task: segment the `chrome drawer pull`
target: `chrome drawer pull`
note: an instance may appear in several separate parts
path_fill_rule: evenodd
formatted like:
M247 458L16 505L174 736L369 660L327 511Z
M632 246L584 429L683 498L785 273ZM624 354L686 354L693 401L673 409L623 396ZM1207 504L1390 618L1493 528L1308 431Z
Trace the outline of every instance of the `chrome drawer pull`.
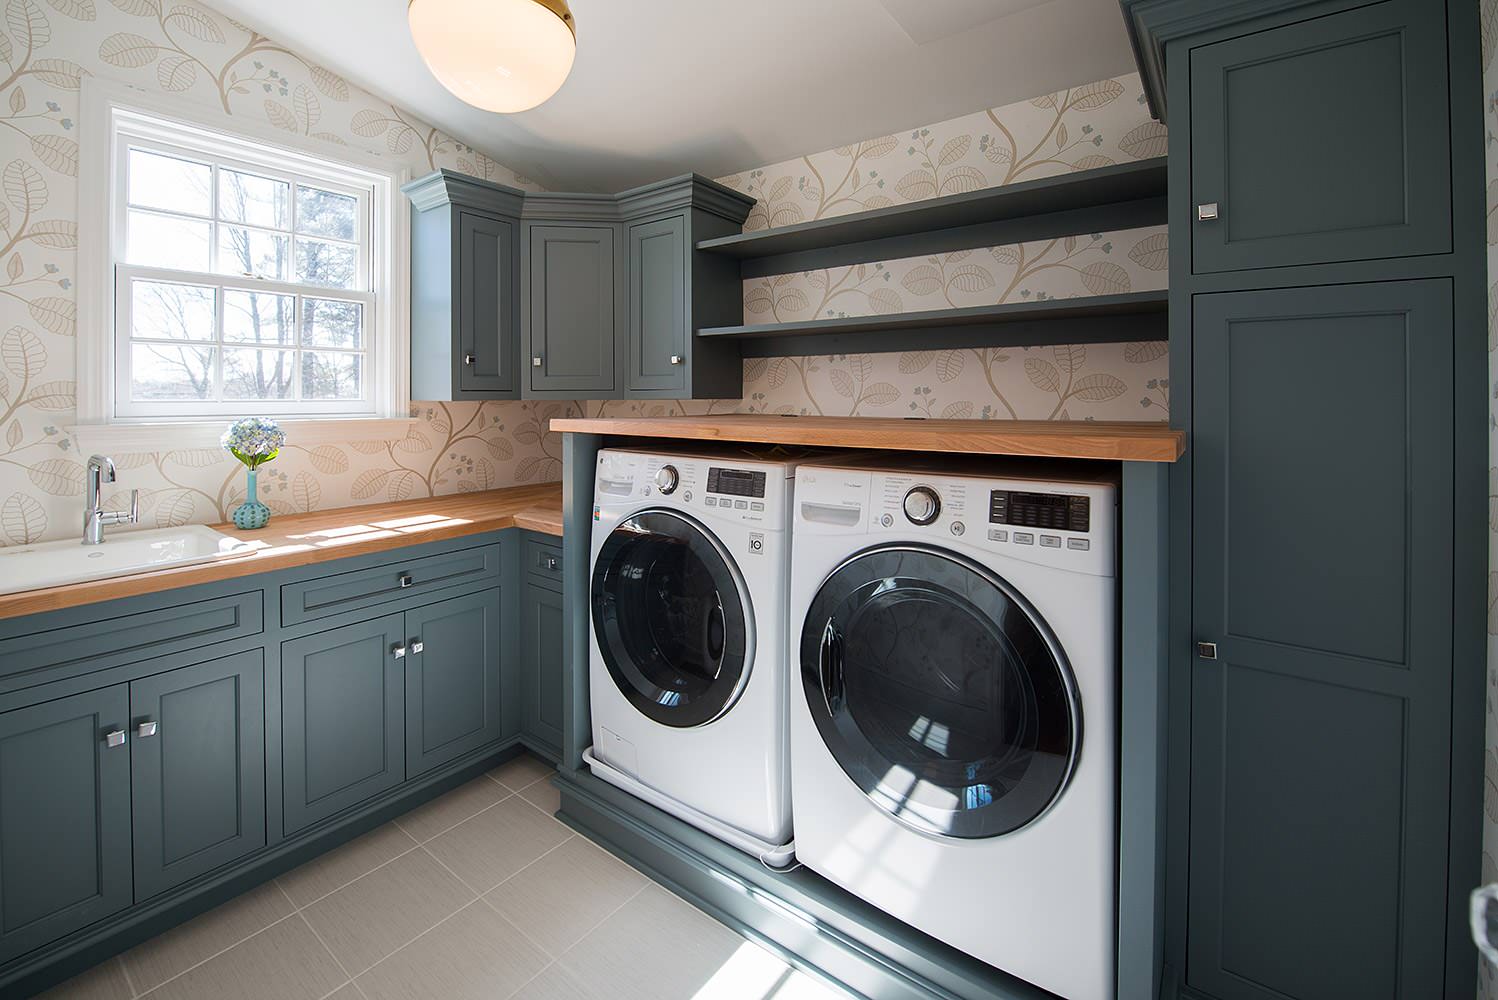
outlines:
M411 587L413 585L414 581L411 575L402 573L398 579L399 585L402 589Z
M392 647L392 654L395 659L401 659L405 657L407 653L407 647L401 644L397 644Z
M421 653L424 649L424 643L418 639L410 644L410 652L413 654Z
M140 723L136 729L137 736L141 738L147 738L157 735L159 728L159 723L155 721L146 721Z
M121 729L108 732L105 736L106 747L115 748L122 746L126 743L127 736L125 731Z

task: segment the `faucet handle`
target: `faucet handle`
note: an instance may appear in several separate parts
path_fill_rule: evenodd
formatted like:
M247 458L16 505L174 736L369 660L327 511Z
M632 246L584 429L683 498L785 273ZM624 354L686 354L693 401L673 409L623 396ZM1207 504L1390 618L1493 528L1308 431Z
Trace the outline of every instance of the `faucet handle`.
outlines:
M132 489L131 493L129 511L124 523L133 524L140 523L139 489Z

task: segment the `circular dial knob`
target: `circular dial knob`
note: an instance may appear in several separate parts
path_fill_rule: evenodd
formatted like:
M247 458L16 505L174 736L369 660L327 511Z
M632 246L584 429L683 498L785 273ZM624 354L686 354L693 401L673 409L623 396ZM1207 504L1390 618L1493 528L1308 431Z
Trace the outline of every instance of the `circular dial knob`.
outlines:
M664 465L656 473L654 477L654 484L660 493L668 495L675 491L679 482L679 472L673 465Z
M911 522L918 525L927 525L935 521L940 512L941 506L940 497L933 488L922 486L917 486L908 491L904 499L904 512Z

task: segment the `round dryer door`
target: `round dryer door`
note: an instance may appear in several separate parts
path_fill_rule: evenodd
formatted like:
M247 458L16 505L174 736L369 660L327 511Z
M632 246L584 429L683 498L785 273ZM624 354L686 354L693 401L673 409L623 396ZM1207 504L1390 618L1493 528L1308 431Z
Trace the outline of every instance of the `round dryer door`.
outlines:
M825 744L845 772L874 803L901 822L924 833L953 838L985 838L1012 832L1035 820L1059 797L1075 766L1081 739L1080 707L1072 673L1058 642L1033 608L1003 578L954 553L918 546L879 546L848 559L825 580L809 608L800 643L801 671L807 703Z
M594 565L591 596L593 627L603 659L616 686L641 713L664 725L685 729L711 722L730 708L746 682L753 653L752 615L742 579L728 554L708 531L689 518L667 510L646 510L621 522L605 540Z

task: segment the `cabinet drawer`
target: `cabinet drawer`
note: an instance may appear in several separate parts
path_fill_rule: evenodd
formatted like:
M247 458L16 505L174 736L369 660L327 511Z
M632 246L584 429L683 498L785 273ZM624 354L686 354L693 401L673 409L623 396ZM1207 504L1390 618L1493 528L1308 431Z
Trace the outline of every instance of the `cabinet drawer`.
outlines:
M0 690L10 690L57 679L72 674L93 672L263 632L263 595L256 591L94 621L0 640Z
M458 588L478 589L498 583L500 568L500 545L493 544L466 550L393 562L367 569L283 585L281 589L282 625L291 625L415 594L426 594Z
M534 575L561 582L563 575L562 549L560 545L549 544L534 538L526 538L524 564L528 572Z

